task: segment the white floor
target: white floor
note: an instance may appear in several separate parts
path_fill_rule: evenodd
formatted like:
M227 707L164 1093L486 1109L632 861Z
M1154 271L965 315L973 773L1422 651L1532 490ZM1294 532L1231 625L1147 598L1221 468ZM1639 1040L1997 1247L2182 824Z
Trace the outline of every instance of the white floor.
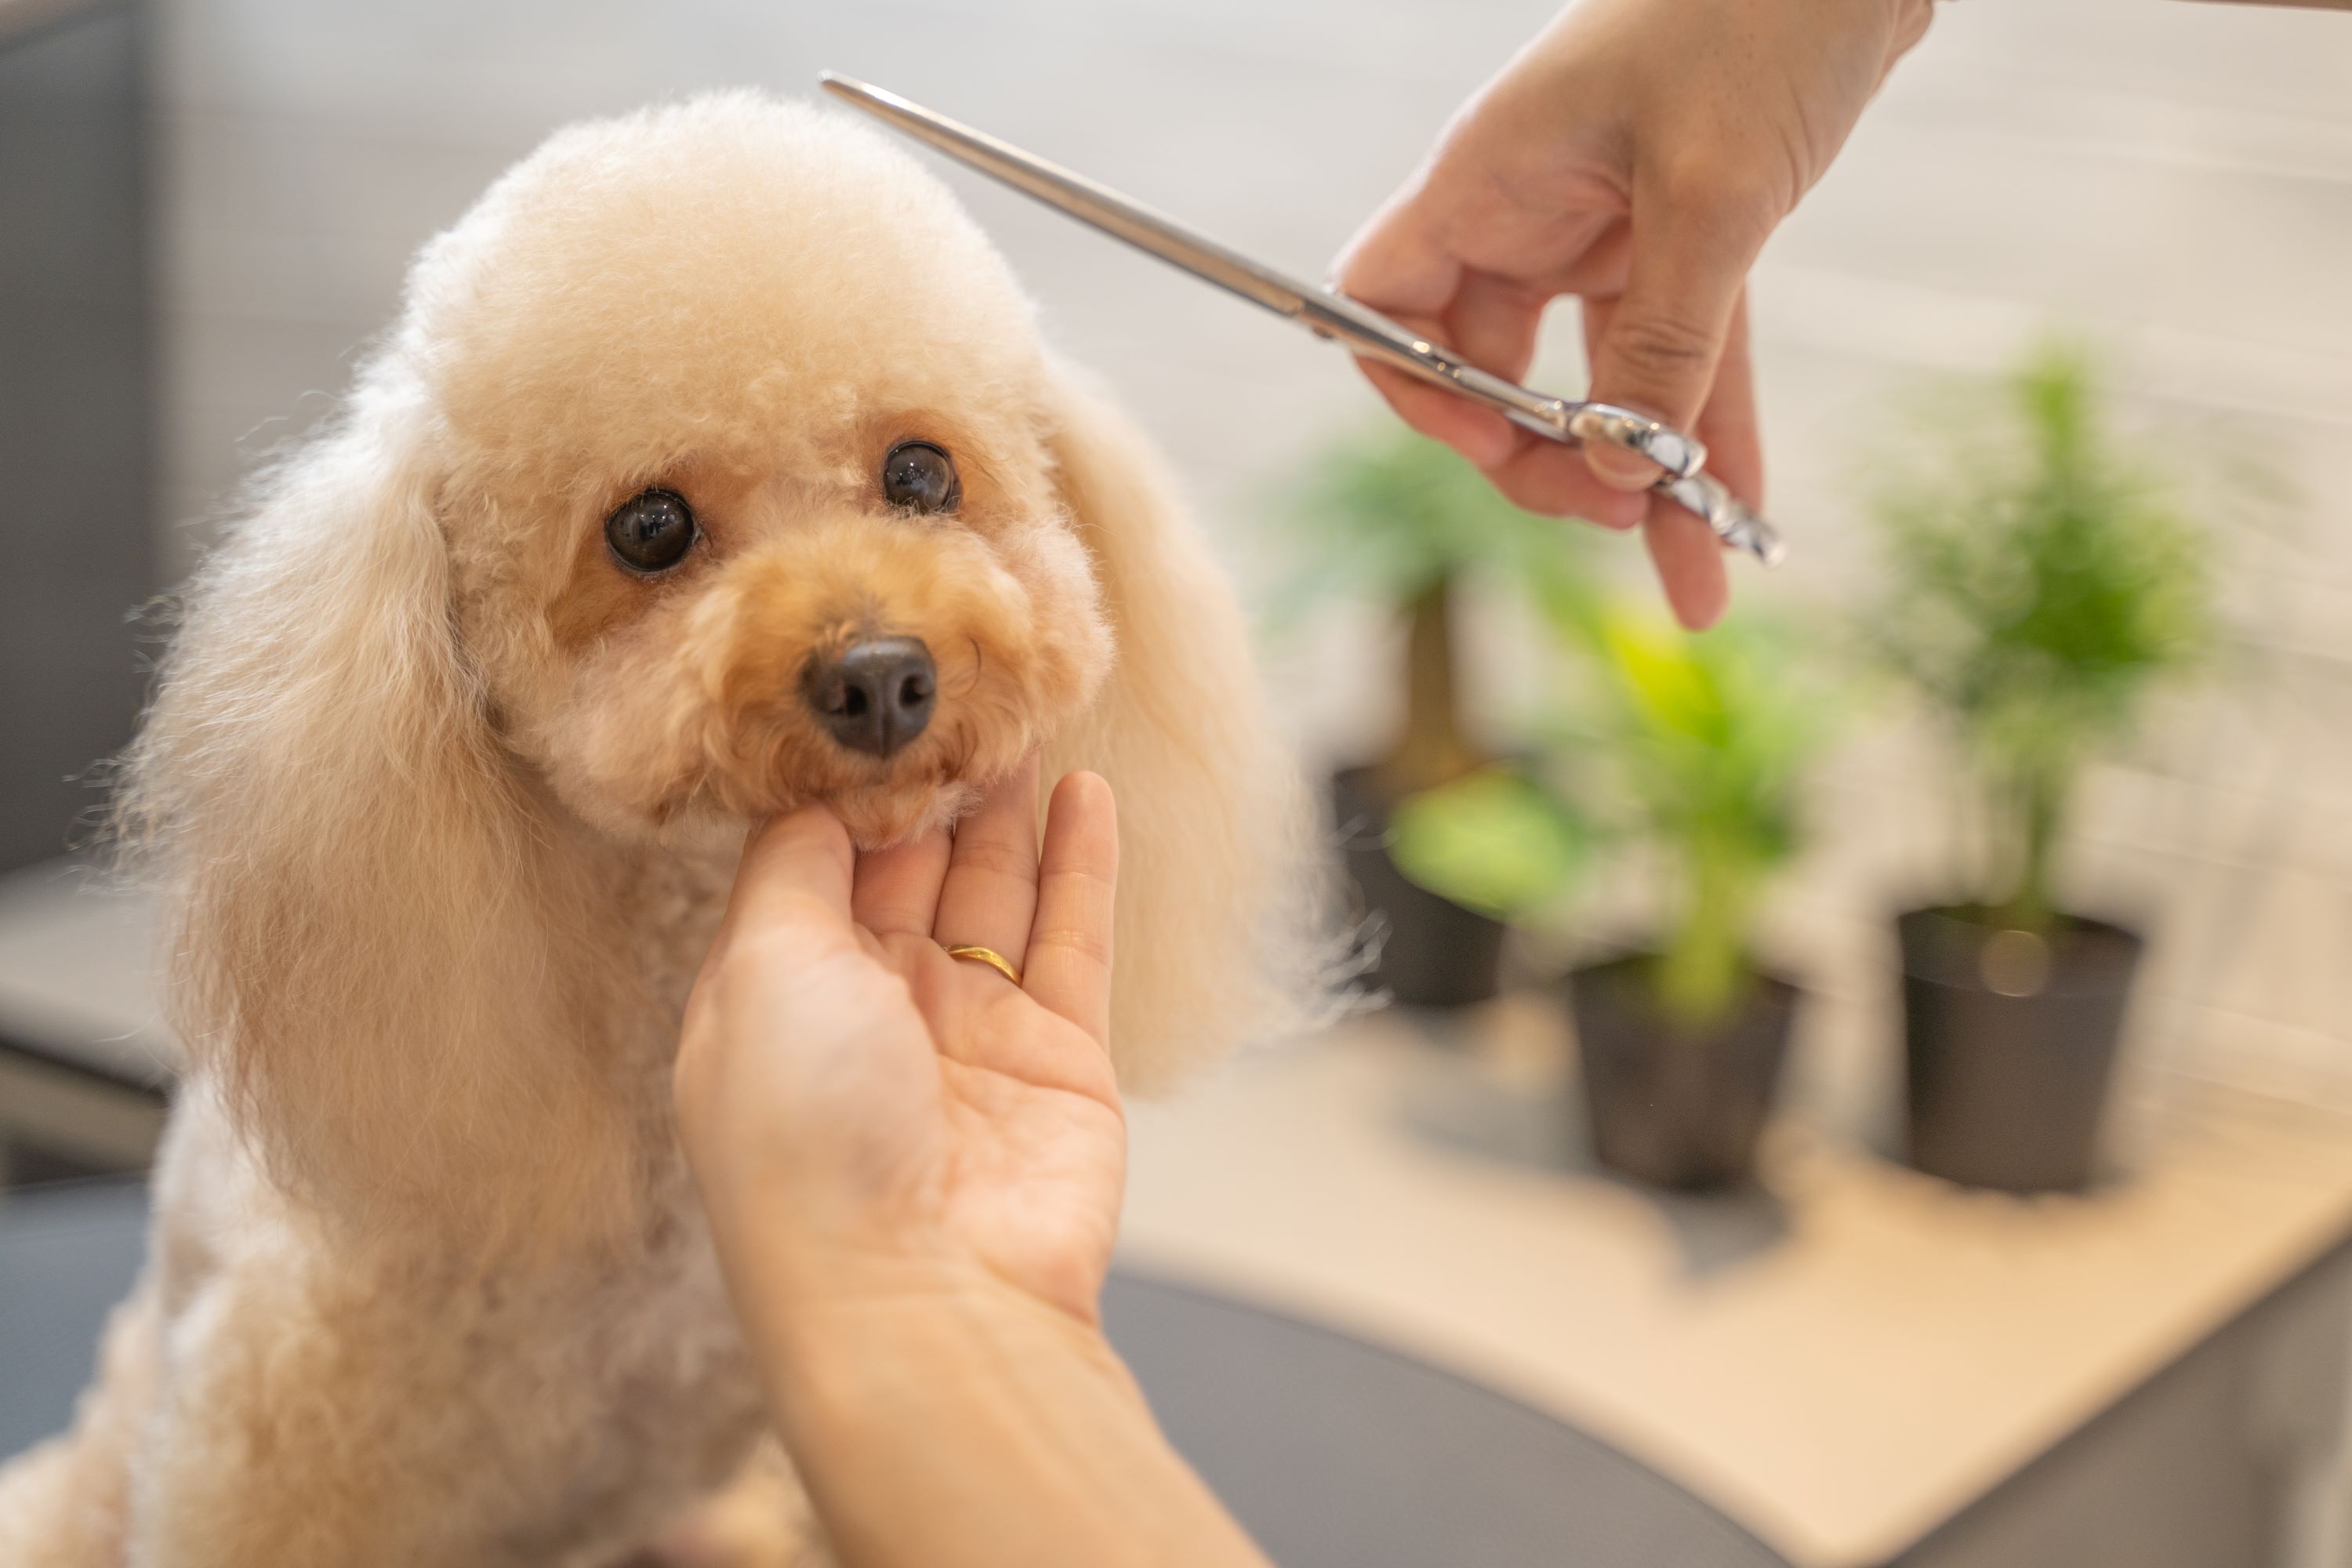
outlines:
M2188 420L2289 483L2299 540L2231 529L2228 554L2249 632L2243 668L2179 713L2152 756L2100 776L2074 868L2084 898L2152 911L2161 934L2147 1046L2179 1064L2313 1094L2352 1091L2352 16L2147 0L1953 0L1825 182L1771 247L1755 289L1777 511L1797 553L1777 580L1741 588L1816 616L1862 576L1850 474L1893 395L1932 374L1990 370L2051 322L2092 334L2124 368L2134 415ZM1414 159L1454 103L1551 10L1545 0L888 0L881 5L422 0L394 5L283 0L159 0L168 241L168 504L177 519L205 516L253 459L324 410L362 341L390 316L406 253L561 120L730 82L804 92L822 66L868 77L1097 174L1245 247L1313 273ZM998 191L958 181L1042 299L1056 338L1112 377L1173 454L1244 575L1259 574L1269 487L1328 435L1380 415L1331 351ZM1786 898L1774 931L1825 994L1805 1058L1820 1068L1883 1058L1880 911L1937 872L1948 791L1932 751L1896 722L1823 771L1824 849ZM1378 731L1388 647L1360 616L1284 655L1302 736L1336 755ZM1579 371L1566 345L1545 374L1572 391Z

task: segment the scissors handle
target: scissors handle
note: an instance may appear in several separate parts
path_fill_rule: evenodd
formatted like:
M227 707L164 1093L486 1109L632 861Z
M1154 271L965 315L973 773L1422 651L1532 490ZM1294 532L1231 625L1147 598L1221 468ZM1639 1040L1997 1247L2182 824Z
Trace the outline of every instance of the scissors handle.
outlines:
M1663 423L1614 405L1573 401L1542 394L1475 366L1360 302L1328 289L1301 300L1300 314L1318 334L1348 341L1357 351L1410 374L1494 407L1512 422L1540 436L1564 443L1596 440L1625 447L1655 462L1672 480L1688 478L1703 466L1706 453L1702 443Z
M1514 424L1564 445L1600 440L1641 454L1665 470L1654 487L1698 517L1724 542L1770 566L1780 564L1786 551L1776 529L1702 468L1707 453L1703 444L1674 427L1621 405L1546 395L1472 365L1375 310L1328 289L1301 299L1296 314L1318 335L1343 341L1356 353L1496 409Z

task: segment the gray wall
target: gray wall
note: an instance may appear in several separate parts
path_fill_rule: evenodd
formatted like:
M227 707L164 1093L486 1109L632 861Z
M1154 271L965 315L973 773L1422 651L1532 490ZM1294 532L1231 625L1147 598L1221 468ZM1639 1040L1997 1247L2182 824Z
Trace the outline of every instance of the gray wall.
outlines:
M153 539L150 331L140 7L119 3L79 7L9 35L10 7L0 7L0 870L59 854L100 798L90 768L127 740L143 684L127 613L152 592Z

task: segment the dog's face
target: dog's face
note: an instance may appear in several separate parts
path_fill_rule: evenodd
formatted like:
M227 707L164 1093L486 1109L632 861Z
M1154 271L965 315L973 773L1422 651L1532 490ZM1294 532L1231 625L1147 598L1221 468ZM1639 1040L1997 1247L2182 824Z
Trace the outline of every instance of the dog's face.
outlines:
M563 135L517 169L419 263L403 347L424 374L446 451L435 504L451 547L457 625L502 731L580 816L625 834L829 802L864 845L887 842L949 816L1089 700L1111 651L1094 579L1050 455L1052 393L1027 307L1001 261L940 186L902 155L817 113L722 103Z
M573 829L735 842L742 818L821 799L869 847L940 819L1036 745L1050 770L1095 769L1118 790L1121 824L1113 1043L1123 1086L1139 1089L1297 1012L1320 982L1303 799L1254 689L1244 619L1144 438L1047 353L1005 266L941 186L872 129L804 107L731 94L560 132L419 257L399 326L362 370L340 421L269 473L199 582L125 779L123 833L166 857L177 1023L285 1181L366 1222L463 1229L485 1243L622 1224L641 1182L641 1110L614 1064L675 1026L660 998L687 978L648 933L681 928L668 898L627 882Z

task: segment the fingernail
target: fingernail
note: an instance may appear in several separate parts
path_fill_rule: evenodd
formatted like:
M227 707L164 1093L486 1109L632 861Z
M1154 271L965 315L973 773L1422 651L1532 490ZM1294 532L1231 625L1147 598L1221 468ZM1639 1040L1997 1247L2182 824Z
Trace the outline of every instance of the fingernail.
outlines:
M1615 446L1597 442L1585 447L1587 464L1602 482L1622 489L1642 489L1649 488L1663 471L1648 459Z

